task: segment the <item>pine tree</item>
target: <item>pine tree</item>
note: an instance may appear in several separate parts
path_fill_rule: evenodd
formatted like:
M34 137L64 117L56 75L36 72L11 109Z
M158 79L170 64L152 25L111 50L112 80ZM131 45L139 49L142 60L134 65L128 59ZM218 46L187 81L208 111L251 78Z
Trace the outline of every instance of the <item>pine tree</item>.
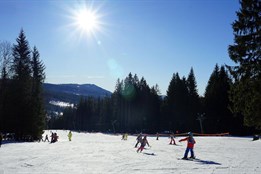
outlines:
M192 67L191 69L187 79L188 95L188 114L189 114L188 116L189 120L188 123L191 128L191 131L197 131L198 133L199 127L197 121L197 117L199 113L200 111L201 113L201 109L199 97L197 89L197 85L193 69Z
M112 95L112 114L113 120L112 118L111 122L113 129L114 132L119 129L121 130L121 126L123 122L122 116L123 108L123 99L121 93L122 95L123 85L123 81L120 81L120 79L117 79L116 86L115 85L115 90Z
M163 124L165 125L165 129L172 130L174 126L176 130L177 128L176 121L174 117L176 107L178 107L175 104L175 97L177 82L179 78L179 76L177 72L175 75L174 73L168 87L165 100L165 107L163 108L165 113L166 113L165 120L164 118Z
M44 81L45 77L45 72L44 74L45 67L43 63L40 59L40 55L36 47L34 47L32 53L32 60L31 64L32 70L32 99L33 119L33 133L32 131L33 137L39 137L42 135L45 124L45 114L43 98L42 89L42 85Z
M169 129L173 131L177 130L182 131L190 131L190 129L191 129L187 123L189 120L188 115L188 90L185 77L184 76L181 80L178 73L177 73L173 75L173 76L167 91L167 98L166 96L167 104L167 108L169 125Z
M158 132L160 129L160 117L161 113L160 112L161 101L159 86L156 84L154 87L153 85L150 91L149 108L150 113L149 122L150 120L149 125L150 125L149 130L154 133Z
M228 108L229 107L229 103L228 92L230 88L230 85L231 81L229 78L227 71L226 71L224 66L218 67L220 66L216 65L211 75L206 88L205 95L205 108L206 118L205 123L207 130L207 132L211 133L215 133L228 132L230 131L232 127L231 123L232 119L232 115Z
M0 130L6 130L7 124L6 125L6 121L8 118L8 111L9 109L7 104L10 97L8 96L9 90L8 86L10 81L9 77L10 77L11 56L12 54L11 44L9 42L5 41L4 41L0 43L0 68L1 66L0 72L1 76L0 74Z
M234 44L229 46L228 52L230 57L236 64L236 66L230 66L230 71L234 79L234 84L230 92L230 99L232 102L231 110L235 113L244 114L244 121L245 125L252 126L261 129L261 73L261 6L261 0L240 0L241 8L237 13L238 20L237 18L232 25L234 32Z
M29 45L23 30L21 30L17 39L16 38L17 43L13 45L12 52L12 60L10 80L8 87L9 95L7 107L9 108L8 113L8 118L7 122L6 122L8 126L7 130L16 133L16 138L20 140L25 138L32 137L29 139L34 140L40 138L43 132L45 119L45 115L43 103L42 88L42 84L45 78L44 69L45 69L43 64L39 58L40 56L38 51L35 46L32 52L31 51Z
M143 76L140 80L136 74L134 76L130 73L123 81L118 79L114 93L112 95L112 100L111 104L113 104L111 109L113 114L110 119L113 128L122 131L134 132L138 131L142 131L146 130L148 132L152 132L156 130L157 121L156 117L159 117L160 113L160 106L159 97L157 93L158 91L158 86L150 88Z
M23 30L22 29L16 41L18 42L13 47L13 66L12 64L13 78L12 84L13 106L14 108L12 112L13 119L13 123L12 128L13 126L15 132L18 139L23 138L25 135L32 134L32 123L33 125L32 117L33 119L32 112L31 100L32 95L31 94L32 90L31 75L32 71L31 66L31 54L28 41L27 40Z
M218 116L217 116L219 111L217 97L218 99L218 85L219 73L220 69L218 65L216 64L214 69L210 77L205 91L204 106L206 115L206 119L205 122L207 126L206 127L206 132L211 133L217 133L217 120Z

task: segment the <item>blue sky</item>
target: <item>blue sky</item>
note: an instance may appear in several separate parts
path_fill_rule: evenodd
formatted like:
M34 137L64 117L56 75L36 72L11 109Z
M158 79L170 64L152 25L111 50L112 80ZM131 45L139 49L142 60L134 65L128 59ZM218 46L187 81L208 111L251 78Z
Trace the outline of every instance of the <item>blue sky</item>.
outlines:
M77 83L82 84L91 83L113 92L118 78L123 79L130 73L137 74L139 78L144 77L150 87L158 83L161 94L165 94L173 74L178 72L180 76L187 76L193 66L200 96L204 94L205 88L216 63L220 65L227 64L233 64L228 55L227 49L229 44L233 44L233 31L231 25L236 18L236 12L240 7L239 0L104 0L93 1L67 0L47 0L43 1L33 0L0 0L0 18L1 24L0 41L8 41L14 44L22 27L31 47L36 46L40 53L40 57L46 67L46 82L53 83ZM76 24L76 15L83 8L95 13L97 26L92 32L86 32Z

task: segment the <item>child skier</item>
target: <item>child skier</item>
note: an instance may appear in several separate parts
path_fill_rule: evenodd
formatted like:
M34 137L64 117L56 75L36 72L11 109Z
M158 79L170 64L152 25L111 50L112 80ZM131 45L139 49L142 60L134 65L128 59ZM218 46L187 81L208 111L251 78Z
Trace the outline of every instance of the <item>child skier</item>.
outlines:
M171 144L176 145L174 137L174 136L173 132L170 136L171 139L169 144L171 145L173 145Z
M188 159L188 157L187 157L190 150L191 156L190 158L195 159L194 150L193 151L194 145L196 142L193 137L193 135L190 131L188 134L189 136L183 139L179 140L179 142L186 141L187 141L187 147L183 158L181 159Z
M135 149L138 145L138 144L142 142L142 134L140 133L137 137L137 139L136 137L137 142L135 146Z
M150 146L147 140L147 136L145 135L141 142L141 144L139 148L137 150L137 154L139 151L142 152L146 144L150 147Z
M71 141L72 136L72 132L70 131L69 130L68 137L69 141Z

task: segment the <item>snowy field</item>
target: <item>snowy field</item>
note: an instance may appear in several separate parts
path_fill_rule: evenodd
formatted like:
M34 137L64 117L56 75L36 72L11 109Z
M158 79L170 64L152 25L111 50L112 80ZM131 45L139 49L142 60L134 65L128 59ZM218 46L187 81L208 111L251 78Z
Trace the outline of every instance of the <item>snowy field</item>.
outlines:
M57 131L59 138L59 142L51 144L46 142L20 143L11 143L3 144L0 150L0 174L88 174L106 173L115 174L168 174L172 173L179 174L229 174L240 174L244 173L249 174L261 174L261 140L252 141L252 138L232 137L194 137L197 143L194 150L198 160L193 161L181 160L177 158L182 158L186 147L186 142L179 143L178 140L183 137L176 137L177 146L168 144L170 140L168 137L160 137L158 141L153 137L148 137L148 141L152 147L146 149L141 153L137 153L134 147L137 137L129 136L127 141L121 140L121 135L109 135L98 133L79 133L73 132L72 142L69 142L67 138L68 131ZM51 131L46 131L49 136Z

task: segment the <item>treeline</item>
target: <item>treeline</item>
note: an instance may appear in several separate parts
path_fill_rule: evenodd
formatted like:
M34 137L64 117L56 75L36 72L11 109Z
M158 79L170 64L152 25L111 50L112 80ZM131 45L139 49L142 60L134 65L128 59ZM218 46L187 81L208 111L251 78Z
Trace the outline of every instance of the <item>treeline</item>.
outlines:
M22 29L16 41L16 44L12 45L8 42L0 42L1 64L0 93L0 131L5 132L14 133L17 140L34 140L40 138L45 127L45 112L43 103L42 88L42 84L45 78L44 67L43 63L41 62L39 53L35 45L32 50L31 50L23 30Z
M178 73L174 73L169 85L167 92L167 96L161 96L157 85L149 87L144 77L139 80L138 76L131 73L123 80L118 79L115 89L111 97L96 99L91 97L83 98L75 108L69 107L65 109L63 115L57 118L52 118L49 122L49 127L57 129L67 129L85 131L97 131L126 132L133 133L142 132L153 133L166 131L173 132L184 132L191 131L196 132L215 133L228 132L239 135L250 133L253 129L246 128L243 124L243 117L234 117L232 112L229 109L229 92L232 82L224 66L220 66L216 65L210 77L208 84L206 88L205 97L199 97L197 90L197 85L194 73L192 67L187 78L184 77L180 78Z

